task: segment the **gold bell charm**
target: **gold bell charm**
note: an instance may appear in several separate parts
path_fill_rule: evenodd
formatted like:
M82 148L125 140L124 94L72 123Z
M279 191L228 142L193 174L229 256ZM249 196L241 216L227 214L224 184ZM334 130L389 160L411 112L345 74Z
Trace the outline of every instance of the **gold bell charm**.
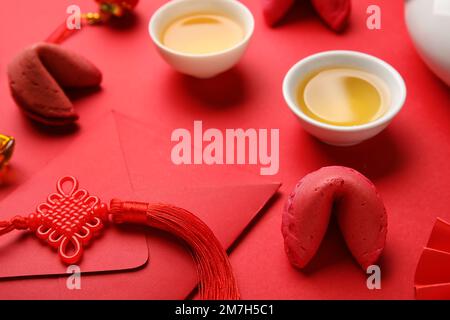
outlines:
M15 140L13 137L1 134L0 135L0 171L2 171L8 163L10 160L12 156L15 144Z

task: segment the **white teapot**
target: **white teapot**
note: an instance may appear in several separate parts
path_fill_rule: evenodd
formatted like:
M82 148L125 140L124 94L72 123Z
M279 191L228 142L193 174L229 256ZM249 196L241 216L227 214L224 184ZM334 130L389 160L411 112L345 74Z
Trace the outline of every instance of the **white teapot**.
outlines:
M450 0L405 0L405 17L407 28L419 54L432 71L448 85L450 86Z

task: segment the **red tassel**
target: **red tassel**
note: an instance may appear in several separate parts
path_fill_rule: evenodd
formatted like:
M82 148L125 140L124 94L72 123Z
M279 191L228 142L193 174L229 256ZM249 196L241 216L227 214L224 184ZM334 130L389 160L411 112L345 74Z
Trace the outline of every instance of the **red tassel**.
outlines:
M197 270L199 281L199 292L201 300L236 300L240 297L236 281L227 254L209 227L193 214L186 210L174 206L163 204L153 204L134 202L123 202L114 198L110 205L110 212L113 222L118 223L133 223L144 224L170 233L175 235L187 243L190 247L192 256L197 266Z

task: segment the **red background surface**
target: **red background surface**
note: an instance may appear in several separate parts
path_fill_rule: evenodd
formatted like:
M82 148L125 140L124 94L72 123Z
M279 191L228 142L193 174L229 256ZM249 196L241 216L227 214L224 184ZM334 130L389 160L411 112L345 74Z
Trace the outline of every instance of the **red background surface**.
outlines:
M447 162L450 157L450 90L430 73L415 51L406 31L403 16L403 0L354 0L350 28L340 36L326 29L308 6L299 6L278 29L270 29L263 24L260 0L243 0L256 17L256 30L248 51L236 68L218 78L206 81L196 80L176 73L159 57L148 36L147 23L153 13L165 0L142 0L137 9L137 20L128 28L89 27L64 43L64 47L73 49L87 57L103 71L104 79L101 92L78 97L74 103L80 115L80 129L73 131L47 130L31 123L19 113L9 94L6 73L7 62L22 48L43 39L63 21L67 6L76 2L85 11L96 9L95 2L88 0L69 1L63 0L17 0L2 3L0 14L0 131L17 137L18 142L9 181L0 188L0 200L59 153L76 135L83 134L83 128L111 108L147 122L159 121L169 128L192 128L193 120L203 120L203 128L280 128L280 172L272 179L283 182L279 197L233 250L231 257L243 299L414 298L413 279L416 264L437 216L450 220L450 167ZM363 51L377 56L392 64L404 76L408 89L408 98L404 109L387 130L375 138L355 147L341 148L324 145L305 133L284 103L281 91L282 79L289 68L300 59L317 52L332 49L347 49ZM291 267L285 256L280 229L282 208L287 195L302 176L325 165L345 165L355 168L370 178L377 185L389 213L387 244L380 263L382 270L382 290L369 291L366 287L366 275L351 258L337 232L332 228L317 257L308 270L301 272ZM369 4L379 4L382 10L382 30L370 31L365 27L366 9ZM259 167L249 165L248 169L258 173ZM171 143L167 132L167 144Z

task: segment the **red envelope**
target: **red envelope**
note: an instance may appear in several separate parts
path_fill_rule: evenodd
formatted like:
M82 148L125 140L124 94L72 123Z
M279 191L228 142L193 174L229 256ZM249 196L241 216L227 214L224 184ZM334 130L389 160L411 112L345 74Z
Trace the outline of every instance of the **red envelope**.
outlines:
M129 200L168 202L194 212L211 228L224 246L229 247L242 233L247 226L275 193L281 185L233 168L214 166L175 166L170 159L171 142L167 129L136 122L120 114L115 113L109 115L88 133L80 136L59 156L17 189L0 203L0 219L6 219L14 215L31 213L40 202L44 202L48 194L54 191L57 179L65 175L73 175L79 179L81 186L107 203L113 197ZM82 272L80 290L69 290L66 285L67 277L67 267L61 263L56 253L32 234L16 231L0 237L0 299L185 299L191 294L197 283L195 267L188 252L178 240L169 235L149 228L111 225L85 250L83 258L79 265Z
M450 299L450 224L438 218L431 233L427 246L424 249L418 263L414 280L415 284L416 298L421 300L436 299Z

